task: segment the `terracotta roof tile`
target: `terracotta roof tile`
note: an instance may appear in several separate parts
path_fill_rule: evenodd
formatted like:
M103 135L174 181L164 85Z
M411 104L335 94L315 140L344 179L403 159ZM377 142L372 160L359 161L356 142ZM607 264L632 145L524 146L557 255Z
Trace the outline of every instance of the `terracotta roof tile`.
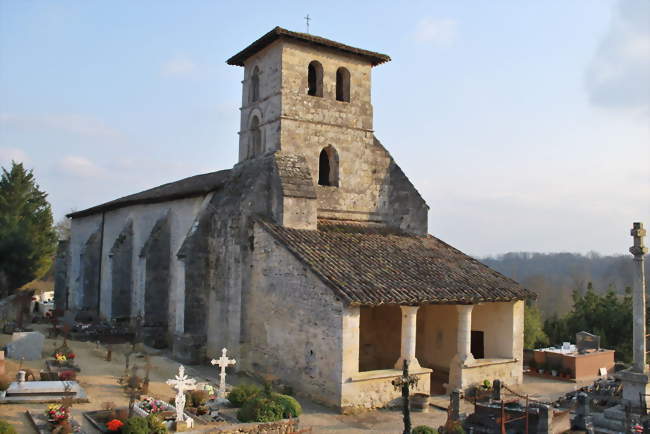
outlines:
M246 59L278 39L292 39L344 52L366 58L373 66L392 60L387 55L358 48L350 46L334 41L307 33L294 32L280 27L276 27L250 45L227 60L228 65L243 66Z
M258 220L259 224L312 270L346 302L359 305L444 303L467 303L520 300L535 295L517 283L431 235L424 237L407 235L382 228L374 228L355 225L320 222L318 230L303 230L286 228L263 220Z

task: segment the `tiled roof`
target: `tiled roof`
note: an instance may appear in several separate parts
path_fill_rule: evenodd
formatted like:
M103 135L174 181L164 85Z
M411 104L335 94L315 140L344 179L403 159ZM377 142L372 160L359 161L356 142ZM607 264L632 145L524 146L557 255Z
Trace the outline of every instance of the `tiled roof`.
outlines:
M73 218L86 216L127 206L146 203L154 203L196 196L203 195L220 187L224 184L232 170L224 170L198 175L186 178L173 182L161 185L157 187L110 201L84 210L71 213L66 216Z
M350 46L334 41L307 33L294 32L280 27L276 27L242 50L227 60L228 65L244 66L244 61L249 57L261 50L276 40L281 38L300 41L319 46L333 49L366 58L373 66L390 61L390 57L384 54L374 52Z
M346 224L319 223L319 230L303 230L286 228L263 220L258 220L259 224L313 271L347 303L361 305L400 304L412 305L428 303L467 303L520 300L534 295L517 283L431 235L424 237L407 235L378 229Z

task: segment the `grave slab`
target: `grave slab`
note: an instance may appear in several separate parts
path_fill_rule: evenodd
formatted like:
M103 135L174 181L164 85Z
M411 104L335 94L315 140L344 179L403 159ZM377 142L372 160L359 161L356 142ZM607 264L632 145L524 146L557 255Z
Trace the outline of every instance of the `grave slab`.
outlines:
M42 353L45 336L39 332L14 332L12 336L12 342L6 346L7 354L8 358L16 360L37 360L42 358Z
M6 393L5 399L0 399L0 403L12 404L25 403L44 403L59 402L65 396L71 396L74 403L89 402L87 395L83 388L75 381L30 381L28 382L12 382ZM66 385L71 388L66 392Z

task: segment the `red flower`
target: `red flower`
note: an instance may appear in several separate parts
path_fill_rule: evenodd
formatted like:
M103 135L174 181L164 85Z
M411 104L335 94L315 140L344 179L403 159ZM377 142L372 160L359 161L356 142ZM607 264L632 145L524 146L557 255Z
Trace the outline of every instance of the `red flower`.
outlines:
M113 419L106 424L107 429L110 431L116 432L120 430L120 429L124 424L123 422L117 419Z
M67 356L67 358L73 360L76 356L75 354L71 352L71 354L70 352Z

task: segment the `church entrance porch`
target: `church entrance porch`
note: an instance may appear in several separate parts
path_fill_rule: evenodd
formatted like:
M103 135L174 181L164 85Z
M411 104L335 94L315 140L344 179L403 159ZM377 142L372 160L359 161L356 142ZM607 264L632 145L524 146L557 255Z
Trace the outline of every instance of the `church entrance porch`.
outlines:
M523 302L493 302L471 305L429 304L421 306L384 305L372 307L365 306L353 308L358 314L351 317L348 326L357 330L344 330L345 334L356 339L358 352L356 361L349 358L353 355L349 346L344 346L344 367L354 365L354 371L344 380L342 390L342 407L346 407L345 403L356 401L355 406L376 407L390 405L400 394L392 388L391 381L400 374L403 360L409 360L410 373L419 377L420 381L415 392L437 394L447 393L456 388L466 389L487 379L491 381L498 378L507 384L519 384L522 378L522 345L516 338L523 328Z

